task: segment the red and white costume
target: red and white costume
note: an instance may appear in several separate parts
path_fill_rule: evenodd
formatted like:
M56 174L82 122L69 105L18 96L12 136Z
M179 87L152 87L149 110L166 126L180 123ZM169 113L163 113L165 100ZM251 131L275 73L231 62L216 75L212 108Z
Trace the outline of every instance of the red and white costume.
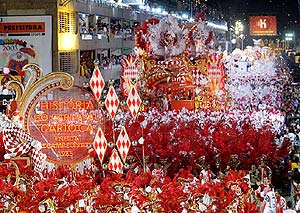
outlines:
M256 189L256 194L258 198L260 198L261 201L263 201L268 192L272 189L271 188L268 182L267 184L266 181L264 184L260 184L257 190Z
M205 184L206 182L210 182L210 181L212 177L212 171L210 170L202 169L200 173L199 178L201 180L201 184Z
M41 142L35 140L22 129L20 128L18 124L13 123L5 114L0 113L0 132L3 137L3 141L6 153L3 157L8 160L17 156L20 156L27 153L31 151L33 160L34 168L35 171L41 173L45 164L47 156L41 151L42 147Z
M277 200L276 195L274 191L272 190L271 190L267 192L264 198L263 206L262 209L262 213L278 213L276 212Z
M276 202L277 200L276 205L276 213L283 213L286 208L286 202L285 198L281 196L278 194L276 196Z
M157 177L155 178L161 179L159 180L163 182L165 179L166 174L165 173L163 169L155 169L153 170L152 171L152 176Z

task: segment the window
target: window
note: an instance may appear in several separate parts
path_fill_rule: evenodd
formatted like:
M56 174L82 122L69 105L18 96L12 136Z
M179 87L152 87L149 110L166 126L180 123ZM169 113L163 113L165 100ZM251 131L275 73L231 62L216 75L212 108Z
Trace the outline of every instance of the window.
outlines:
M73 52L61 52L59 53L60 63L60 71L70 73L68 74L73 74L77 72L77 52L75 51L71 51Z
M65 12L60 11L59 14L59 33L71 33L76 34L77 30L76 25L75 13L71 13Z

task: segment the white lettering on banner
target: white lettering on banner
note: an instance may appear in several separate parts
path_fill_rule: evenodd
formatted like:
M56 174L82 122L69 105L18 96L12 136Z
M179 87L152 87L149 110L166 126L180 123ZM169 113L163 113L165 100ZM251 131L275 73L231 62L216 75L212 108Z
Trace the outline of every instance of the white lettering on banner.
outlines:
M258 26L262 29L266 29L267 27L266 19L260 19L258 23Z

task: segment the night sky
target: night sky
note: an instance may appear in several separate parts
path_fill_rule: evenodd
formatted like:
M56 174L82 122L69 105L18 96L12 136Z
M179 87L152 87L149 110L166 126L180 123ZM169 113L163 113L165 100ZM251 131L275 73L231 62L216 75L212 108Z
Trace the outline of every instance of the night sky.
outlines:
M234 19L248 19L249 15L273 15L277 16L279 23L285 28L289 27L290 25L294 26L294 25L298 26L300 19L298 5L298 0L163 0L146 0L146 2L152 6L157 6L159 5L165 8L167 11L186 12L191 9L191 4L194 6L199 3L198 9L194 7L194 12L201 10L204 7L201 5L207 5L211 8L221 11L226 18L231 17Z
M249 16L256 15L273 15L277 17L278 25L278 33L288 30L297 30L300 25L300 18L298 6L298 1L296 0L235 0L206 0L207 4L212 7L221 10L226 18L230 17L234 20L238 19L243 20L247 23Z
M150 0L146 1L152 6L161 6L168 11L175 11L178 13L194 14L197 12L203 12L203 8L206 8L204 12L206 13L211 10L213 14L218 14L216 19L226 20L228 25L233 25L236 20L241 20L244 24L246 37L248 33L248 37L246 40L252 41L253 37L249 35L249 16L269 15L277 17L277 36L274 36L274 39L284 39L284 34L287 32L294 32L297 43L300 43L300 19L298 3L299 0L163 0ZM196 2L201 4L196 7ZM194 8L193 9L192 13L190 12L190 8ZM190 7L192 3L193 7ZM221 15L218 15L220 13L221 11Z

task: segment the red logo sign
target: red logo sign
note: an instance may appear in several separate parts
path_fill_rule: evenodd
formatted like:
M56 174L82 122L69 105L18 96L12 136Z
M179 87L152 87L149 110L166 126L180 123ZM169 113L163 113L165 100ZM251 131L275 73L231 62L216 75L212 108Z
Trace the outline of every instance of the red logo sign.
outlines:
M30 122L29 131L32 136L42 142L43 147L43 151L48 157L49 161L68 164L77 162L82 160L88 156L88 151L87 146L93 143L94 138L102 119L101 113L98 108L98 103L92 94L78 87L74 87L68 90L55 89L46 94L39 100L30 116Z
M277 25L276 16L250 16L249 23L250 21L250 35L268 35L270 36L277 35Z
M0 23L0 33L30 33L41 32L45 32L45 22L8 22L6 23Z

